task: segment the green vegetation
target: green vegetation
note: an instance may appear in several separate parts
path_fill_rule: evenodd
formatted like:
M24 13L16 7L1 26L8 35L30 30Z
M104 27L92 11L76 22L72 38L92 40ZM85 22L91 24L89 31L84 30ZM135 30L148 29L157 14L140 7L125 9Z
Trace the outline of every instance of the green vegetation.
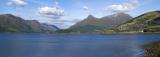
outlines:
M98 32L99 30L103 30L101 27L93 25L87 25L83 26L80 26L69 30L72 30L72 32L78 32L78 31L82 33L86 33L91 32L89 33L94 32Z
M151 26L143 29L145 30L142 31L147 32L160 32L160 26L159 25L157 26Z
M15 15L7 14L2 14L4 15L0 15L0 32L54 32L54 31L59 29L56 27L55 26L42 24L35 20L25 20L19 17L13 16Z
M118 14L114 14L109 16L105 16L101 18L97 18L91 15L88 16L88 17L72 26L69 28L65 30L63 30L64 32L61 31L61 33L66 33L66 31L69 33L74 33L89 34L96 34L101 33L105 31L105 29L109 29L115 27L120 24L125 22L133 18L129 15L124 13L116 13Z
M71 34L80 34L83 33L83 34L144 34L145 33L145 34L148 34L148 33L160 33L160 11L153 11L153 12L149 12L142 15L141 15L126 22L118 22L118 23L114 23L115 20L122 21L122 20L125 20L126 21L125 19L120 18L120 20L119 19L115 19L115 17L113 19L115 19L115 20L112 20L112 23L111 22L108 22L108 21L111 21L112 18L110 16L111 19L110 20L107 20L108 17L103 17L102 20L98 20L97 18L95 18L96 17L90 16L84 20L74 25L74 26L72 26L71 28L65 30L57 31L61 33L67 33L68 34L68 33L71 33ZM106 21L107 20L107 23L101 21ZM122 17L125 18L125 16ZM126 17L128 17L127 15ZM116 17L116 18L118 18ZM119 14L120 15L120 14ZM120 16L119 16L120 17ZM110 28L111 28L111 29Z
M134 32L132 33L137 32L160 32L160 12L159 11L156 11L152 12L146 13L131 20L126 22L127 23L124 23L120 25L113 29L110 29L116 32Z
M130 20L131 17L129 15L121 13L115 14L116 15L107 16L100 18L99 19L91 15L90 15L85 19L72 26L68 29L62 30L60 30L55 26L51 25L42 24L35 20L23 20L22 18L14 16L10 14L8 14L0 15L0 32L50 32L48 33L54 32L56 31L56 33L75 34L107 34L123 34L146 33L160 33L160 11L152 11L154 12L149 12L139 16ZM55 30L59 30L58 31L57 31Z
M20 19L22 18L16 17L15 16L8 14L4 14L6 15L0 15L0 31L3 32L7 31L8 32L26 32L30 31L30 28L27 24L23 23L25 21Z

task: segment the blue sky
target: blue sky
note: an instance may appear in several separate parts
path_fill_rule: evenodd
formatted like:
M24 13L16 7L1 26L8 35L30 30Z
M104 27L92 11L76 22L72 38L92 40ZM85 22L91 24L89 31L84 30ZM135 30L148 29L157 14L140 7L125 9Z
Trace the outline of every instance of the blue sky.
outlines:
M0 14L13 14L17 16L21 17L27 20L37 20L41 22L55 25L61 28L66 28L85 18L90 14L94 15L94 16L99 18L105 16L117 13L122 12L129 14L134 17L144 13L147 12L151 11L160 10L160 3L159 5L160 0L0 0Z

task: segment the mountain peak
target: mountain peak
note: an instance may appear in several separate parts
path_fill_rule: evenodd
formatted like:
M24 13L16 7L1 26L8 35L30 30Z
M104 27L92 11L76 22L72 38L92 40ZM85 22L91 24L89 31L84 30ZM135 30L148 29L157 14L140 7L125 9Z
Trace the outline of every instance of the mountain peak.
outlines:
M43 33L49 32L53 32L57 30L57 27L54 28L54 26L41 26L43 25L36 20L24 20L23 18L16 16L15 16L11 14L3 14L1 15L0 16L0 23L1 27L0 28L0 32L45 32ZM53 28L50 28L51 27Z
M130 32L134 31L139 32L159 32L160 30L158 30L160 27L159 28L160 23L159 19L160 21L160 11L150 11L152 12L148 12L141 15L137 17L136 17L129 21L122 24L117 27L118 31L123 32Z
M88 15L88 17L95 17L92 15Z
M3 16L13 17L17 17L11 14L3 14Z
M89 16L85 19L98 19L92 15L87 15Z

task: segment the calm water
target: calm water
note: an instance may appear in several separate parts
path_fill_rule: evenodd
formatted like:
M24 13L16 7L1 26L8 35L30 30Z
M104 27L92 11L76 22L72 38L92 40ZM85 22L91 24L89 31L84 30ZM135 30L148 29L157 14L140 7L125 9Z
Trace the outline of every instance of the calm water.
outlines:
M141 57L142 54L143 56L143 50L141 49L141 45L155 41L159 41L160 39L160 34L149 34L145 35L141 34L137 35L92 35L87 34L85 35L57 35L49 34L31 33L0 33L0 57Z

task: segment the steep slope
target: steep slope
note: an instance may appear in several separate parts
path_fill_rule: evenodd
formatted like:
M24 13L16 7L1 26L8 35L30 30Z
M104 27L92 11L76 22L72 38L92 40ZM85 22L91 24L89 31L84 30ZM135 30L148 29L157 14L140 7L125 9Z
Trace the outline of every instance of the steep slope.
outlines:
M74 25L69 28L69 30L73 31L74 32L78 31L82 32L86 33L84 32L89 32L93 31L97 29L98 30L102 30L102 29L99 22L98 18L95 17L91 15L88 16L88 17Z
M59 28L53 25L46 24L44 23L40 23L36 20L26 20L26 24L30 26L33 32L53 32L59 30Z
M111 28L116 26L129 20L132 18L130 15L123 13L119 13L112 15L103 17L101 18L97 18L91 15L88 16L88 17L74 25L69 28L69 30L75 31L86 32L93 32L102 31L102 30Z
M31 28L33 32L42 32L43 30L41 27L41 25L38 21L34 20L26 20L25 22L29 27L30 25L30 29Z
M88 17L74 25L69 28L73 28L81 26L84 26L90 24L91 25L92 24L93 25L97 25L98 24L98 18L95 17L91 15L88 16ZM97 24L96 24L96 23L97 23Z
M116 13L118 14L109 15L111 16L106 16L101 18L101 22L99 22L103 24L103 27L104 25L107 29L113 27L114 27L118 25L127 21L131 20L133 18L129 15L124 13Z
M121 32L160 32L160 11L152 11L154 12L149 12L139 16L135 18L134 19L127 22L117 27L115 30Z
M41 27L44 31L53 31L53 32L61 29L59 29L59 28L54 25L50 25L45 23L43 23L42 22Z
M35 20L25 20L19 17L13 16L15 15L7 14L3 14L5 15L0 15L0 32L53 32L57 30L58 29L55 25L55 28L51 28L49 27L54 27L54 25L49 25L45 24L47 25L42 24Z
M0 31L2 32L3 31L16 32L27 32L31 31L30 28L31 30L30 26L28 26L25 22L25 20L24 20L19 17L14 16L9 14L3 14L5 15L0 15Z

